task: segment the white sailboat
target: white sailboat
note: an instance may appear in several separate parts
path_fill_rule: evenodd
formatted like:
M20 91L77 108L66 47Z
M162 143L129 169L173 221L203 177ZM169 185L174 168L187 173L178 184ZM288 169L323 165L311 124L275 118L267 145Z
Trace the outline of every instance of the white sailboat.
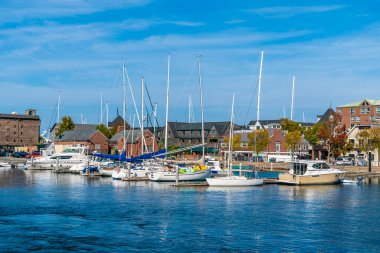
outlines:
M206 178L207 183L211 186L225 187L258 186L263 185L264 182L263 179L257 178L249 178L245 176L234 176L232 172L232 150L233 152L232 143L234 127L234 101L235 95L234 93L232 102L231 119L230 127L229 146L229 162L228 164L229 172L227 177L222 177ZM260 101L261 76L262 71L263 53L262 51L261 58L260 70L259 85L259 89L258 104ZM258 107L258 116L259 114L259 105Z
M202 88L200 66L200 61L198 56L199 83L200 93L201 109L202 131L202 158L200 162L202 165L197 164L197 165L193 167L189 167L181 168L177 165L165 165L164 163L159 171L154 171L150 173L149 178L152 181L168 182L191 181L197 181L204 180L211 176L211 170L204 166L204 147L205 143L204 130L203 105ZM170 55L169 53L168 61L167 86L166 109L166 115L165 138L165 148L167 151L168 125L168 112L170 80Z

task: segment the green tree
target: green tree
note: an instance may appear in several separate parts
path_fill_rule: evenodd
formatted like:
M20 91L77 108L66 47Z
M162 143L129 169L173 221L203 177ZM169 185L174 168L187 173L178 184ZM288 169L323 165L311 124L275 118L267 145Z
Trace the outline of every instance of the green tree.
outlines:
M303 133L305 140L307 140L310 144L312 148L313 158L314 156L314 145L318 144L319 141L318 134L317 134L319 129L321 126L322 125L318 123L313 126L314 127L308 128L304 128Z
M233 150L237 150L240 149L241 145L241 139L242 135L240 134L235 134L233 135L232 144L232 148ZM227 136L224 138L224 142L228 144L229 144L229 136Z
M285 118L286 119L281 119L280 123L282 130L288 131L290 132L295 131L302 132L302 129L300 123L296 122L293 121Z
M99 124L101 125L96 126L96 130L98 130L99 131L109 139L113 136L109 128L108 128L103 124Z
M73 122L71 117L69 116L63 116L61 122L61 123L56 133L56 137L60 135L65 131L72 130L75 128L75 124Z
M296 146L300 144L302 139L302 136L300 130L295 130L291 131L288 131L285 136L285 147L289 149L291 151L292 157L292 158L294 157L294 153L296 149Z
M255 131L248 134L248 138L249 140L248 145L250 150L254 151L256 154L256 161L258 161L258 155L264 151L265 151L268 146L270 142L270 135L268 130L266 129L261 129L256 131Z

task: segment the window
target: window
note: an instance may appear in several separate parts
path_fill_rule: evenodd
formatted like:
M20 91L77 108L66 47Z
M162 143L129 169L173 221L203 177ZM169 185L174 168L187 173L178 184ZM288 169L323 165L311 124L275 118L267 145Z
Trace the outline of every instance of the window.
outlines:
M193 136L194 132L192 131L190 131L190 136Z
M357 116L356 119L357 122L360 122L360 116Z
M23 128L23 125L21 125L21 128Z
M364 101L362 104L362 106L368 106L368 102Z
M370 121L374 121L375 119L375 117L374 116L370 116Z
M185 136L186 134L186 132L184 131L182 131L182 136Z
M281 143L278 141L276 141L276 152L280 152L281 148Z
M16 128L16 125L14 125L14 128Z
M351 116L351 121L352 123L355 119L355 117L353 116Z
M379 106L377 107L376 108L376 113L380 113L380 106Z
M16 132L14 132L14 135L16 135Z
M370 112L370 108L361 108L361 114L369 114Z
M354 127L354 124L351 124L350 126L351 128Z
M355 114L355 108L351 108L350 111L351 115Z

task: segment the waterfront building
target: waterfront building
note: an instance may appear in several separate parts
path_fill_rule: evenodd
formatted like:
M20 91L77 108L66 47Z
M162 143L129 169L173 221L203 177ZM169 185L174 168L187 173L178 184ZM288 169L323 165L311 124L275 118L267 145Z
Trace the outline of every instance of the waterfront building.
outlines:
M56 153L62 152L65 148L73 146L83 146L88 147L90 152L108 153L109 149L108 138L99 131L95 129L91 129L79 129L75 130L65 131L54 139L55 151Z
M336 110L341 116L341 122L346 125L349 130L357 125L380 124L380 100L368 99L364 99L364 100L340 106L338 106Z
M133 157L141 155L142 148L143 144L143 139L141 133L141 129L133 129L131 130L125 130L126 142L126 152L128 157L133 156ZM144 150L144 153L149 152L147 153L159 151L159 144L157 140L151 131L145 128L144 132L144 136L147 150ZM111 148L119 151L117 152L122 152L124 143L124 138L123 140L124 132L122 131L113 136L109 141Z
M17 114L16 112L9 114L0 114L0 145L3 146L13 147L18 146L31 146L39 144L40 122L40 117L36 114L36 110L32 109L27 109L29 110L25 110L24 114Z

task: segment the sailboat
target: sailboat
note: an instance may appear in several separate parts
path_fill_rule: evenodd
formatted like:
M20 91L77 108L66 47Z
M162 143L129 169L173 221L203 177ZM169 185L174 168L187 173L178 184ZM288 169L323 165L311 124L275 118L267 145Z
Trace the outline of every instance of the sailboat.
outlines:
M150 173L149 178L152 181L168 182L187 181L195 181L204 180L211 176L211 170L207 168L204 164L204 159L205 155L204 150L205 141L204 132L203 104L202 89L201 75L200 68L200 60L198 56L199 83L200 91L201 110L202 130L202 157L200 161L187 163L190 164L196 165L192 167L186 167L180 168L177 164L173 164L173 160L170 164L163 164L161 169L158 171L154 171ZM169 90L170 86L170 53L168 59L167 87L166 108L166 115L165 138L165 148L167 151L168 119ZM180 163L184 163L182 160Z
M238 176L234 176L232 170L232 154L233 152L232 141L234 133L234 107L235 93L232 100L231 119L230 123L229 144L229 150L228 173L228 177L222 177L206 178L207 183L211 186L225 187L258 186L263 185L264 180L259 178L252 178L240 175ZM259 82L258 105L258 112L257 117L259 117L259 110L261 82L262 65L263 59L263 53L262 51L261 56L260 73Z

